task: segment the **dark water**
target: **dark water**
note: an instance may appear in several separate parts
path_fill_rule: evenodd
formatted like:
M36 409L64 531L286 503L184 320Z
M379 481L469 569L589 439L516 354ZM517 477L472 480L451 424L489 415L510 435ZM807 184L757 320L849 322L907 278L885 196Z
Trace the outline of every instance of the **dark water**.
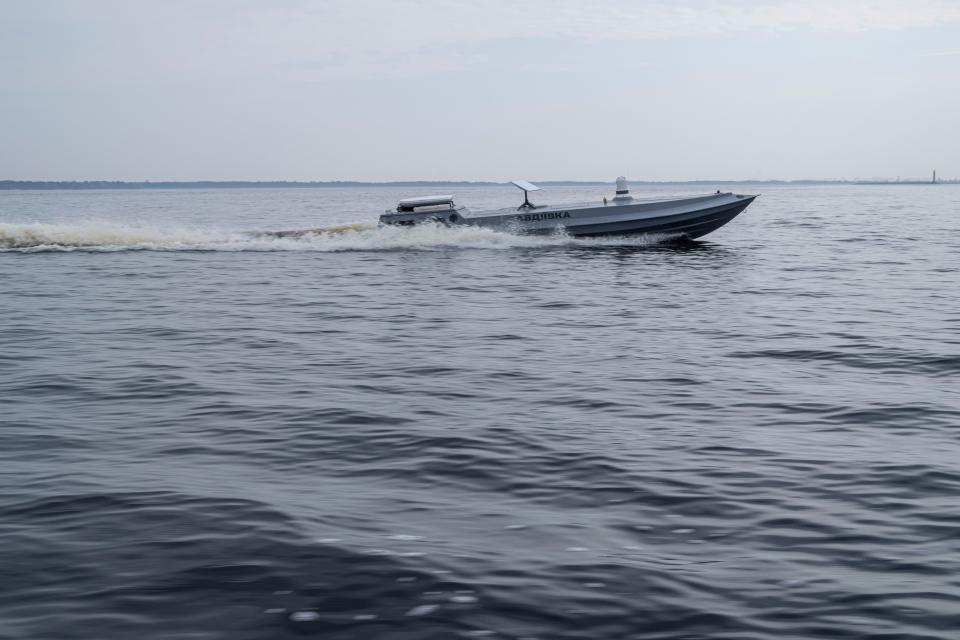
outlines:
M442 229L365 231L301 240L257 240L241 232L365 220L410 190L377 189L0 193L0 422L0 637L5 639L132 638L195 639L333 638L954 639L960 637L960 188L945 186L769 188L740 218L694 247L656 246L637 240L578 242ZM479 206L513 203L515 192L491 189L455 189L458 199ZM600 193L557 189L553 201Z

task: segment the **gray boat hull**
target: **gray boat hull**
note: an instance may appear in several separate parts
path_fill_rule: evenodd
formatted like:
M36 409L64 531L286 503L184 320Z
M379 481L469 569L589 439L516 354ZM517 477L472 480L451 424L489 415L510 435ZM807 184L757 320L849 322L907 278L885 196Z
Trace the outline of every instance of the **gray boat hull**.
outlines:
M693 239L701 237L725 225L742 212L758 196L727 193L704 196L664 200L628 200L605 203L594 203L478 213L474 215L457 215L452 224L475 226L528 234L553 234L561 229L568 235L578 237L648 234L658 236Z

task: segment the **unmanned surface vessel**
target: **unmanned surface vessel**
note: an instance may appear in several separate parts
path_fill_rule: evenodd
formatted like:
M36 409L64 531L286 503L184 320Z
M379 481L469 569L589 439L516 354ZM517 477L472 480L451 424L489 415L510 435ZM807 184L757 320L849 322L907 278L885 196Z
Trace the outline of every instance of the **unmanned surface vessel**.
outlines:
M562 231L571 236L590 236L647 234L679 239L694 239L718 229L742 212L758 196L716 192L709 195L680 198L638 199L631 196L624 176L616 180L616 195L610 200L549 206L532 204L529 199L529 192L541 190L538 186L526 181L512 181L514 185L524 191L524 203L516 209L508 208L474 213L465 207L456 205L451 195L430 196L401 200L395 210L388 210L379 219L381 224L410 225L426 222L482 227L515 233L548 234Z

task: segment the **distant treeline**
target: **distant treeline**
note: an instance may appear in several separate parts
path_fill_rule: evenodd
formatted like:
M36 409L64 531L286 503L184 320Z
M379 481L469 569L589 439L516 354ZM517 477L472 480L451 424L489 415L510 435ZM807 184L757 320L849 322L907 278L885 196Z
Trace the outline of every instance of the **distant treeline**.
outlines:
M510 184L505 182L473 181L405 181L383 182L355 181L164 181L160 182L90 181L32 181L0 180L0 190L80 190L103 189L209 189L232 188L319 188L342 187L444 187L505 186ZM728 185L751 184L786 185L828 185L859 184L863 185L932 184L924 181L868 181L846 180L701 180L679 181L647 181L631 180L631 185ZM609 185L614 182L598 181L567 181L547 180L534 182L547 186L576 186ZM958 184L960 180L938 180L937 184Z
M356 181L330 181L320 182L284 181L153 181L136 182L114 181L21 181L5 180L0 182L0 189L71 189L75 190L94 189L206 189L229 188L307 188L373 186L414 186L423 185L486 186L499 184L492 182L433 182L429 181L380 183Z

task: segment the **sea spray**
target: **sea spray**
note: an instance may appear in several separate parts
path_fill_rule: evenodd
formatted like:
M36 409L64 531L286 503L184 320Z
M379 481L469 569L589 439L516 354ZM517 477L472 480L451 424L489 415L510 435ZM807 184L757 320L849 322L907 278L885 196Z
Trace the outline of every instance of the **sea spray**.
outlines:
M76 224L19 223L0 223L0 252L53 252L76 251L105 252L142 250L161 251L312 251L319 252L409 250L494 249L529 248L557 246L644 246L663 241L658 237L607 237L600 239L574 239L561 232L546 236L520 235L472 226L446 226L439 224L424 224L413 227L376 226L359 224L297 231L245 231L198 227L164 228L113 223L88 222Z

